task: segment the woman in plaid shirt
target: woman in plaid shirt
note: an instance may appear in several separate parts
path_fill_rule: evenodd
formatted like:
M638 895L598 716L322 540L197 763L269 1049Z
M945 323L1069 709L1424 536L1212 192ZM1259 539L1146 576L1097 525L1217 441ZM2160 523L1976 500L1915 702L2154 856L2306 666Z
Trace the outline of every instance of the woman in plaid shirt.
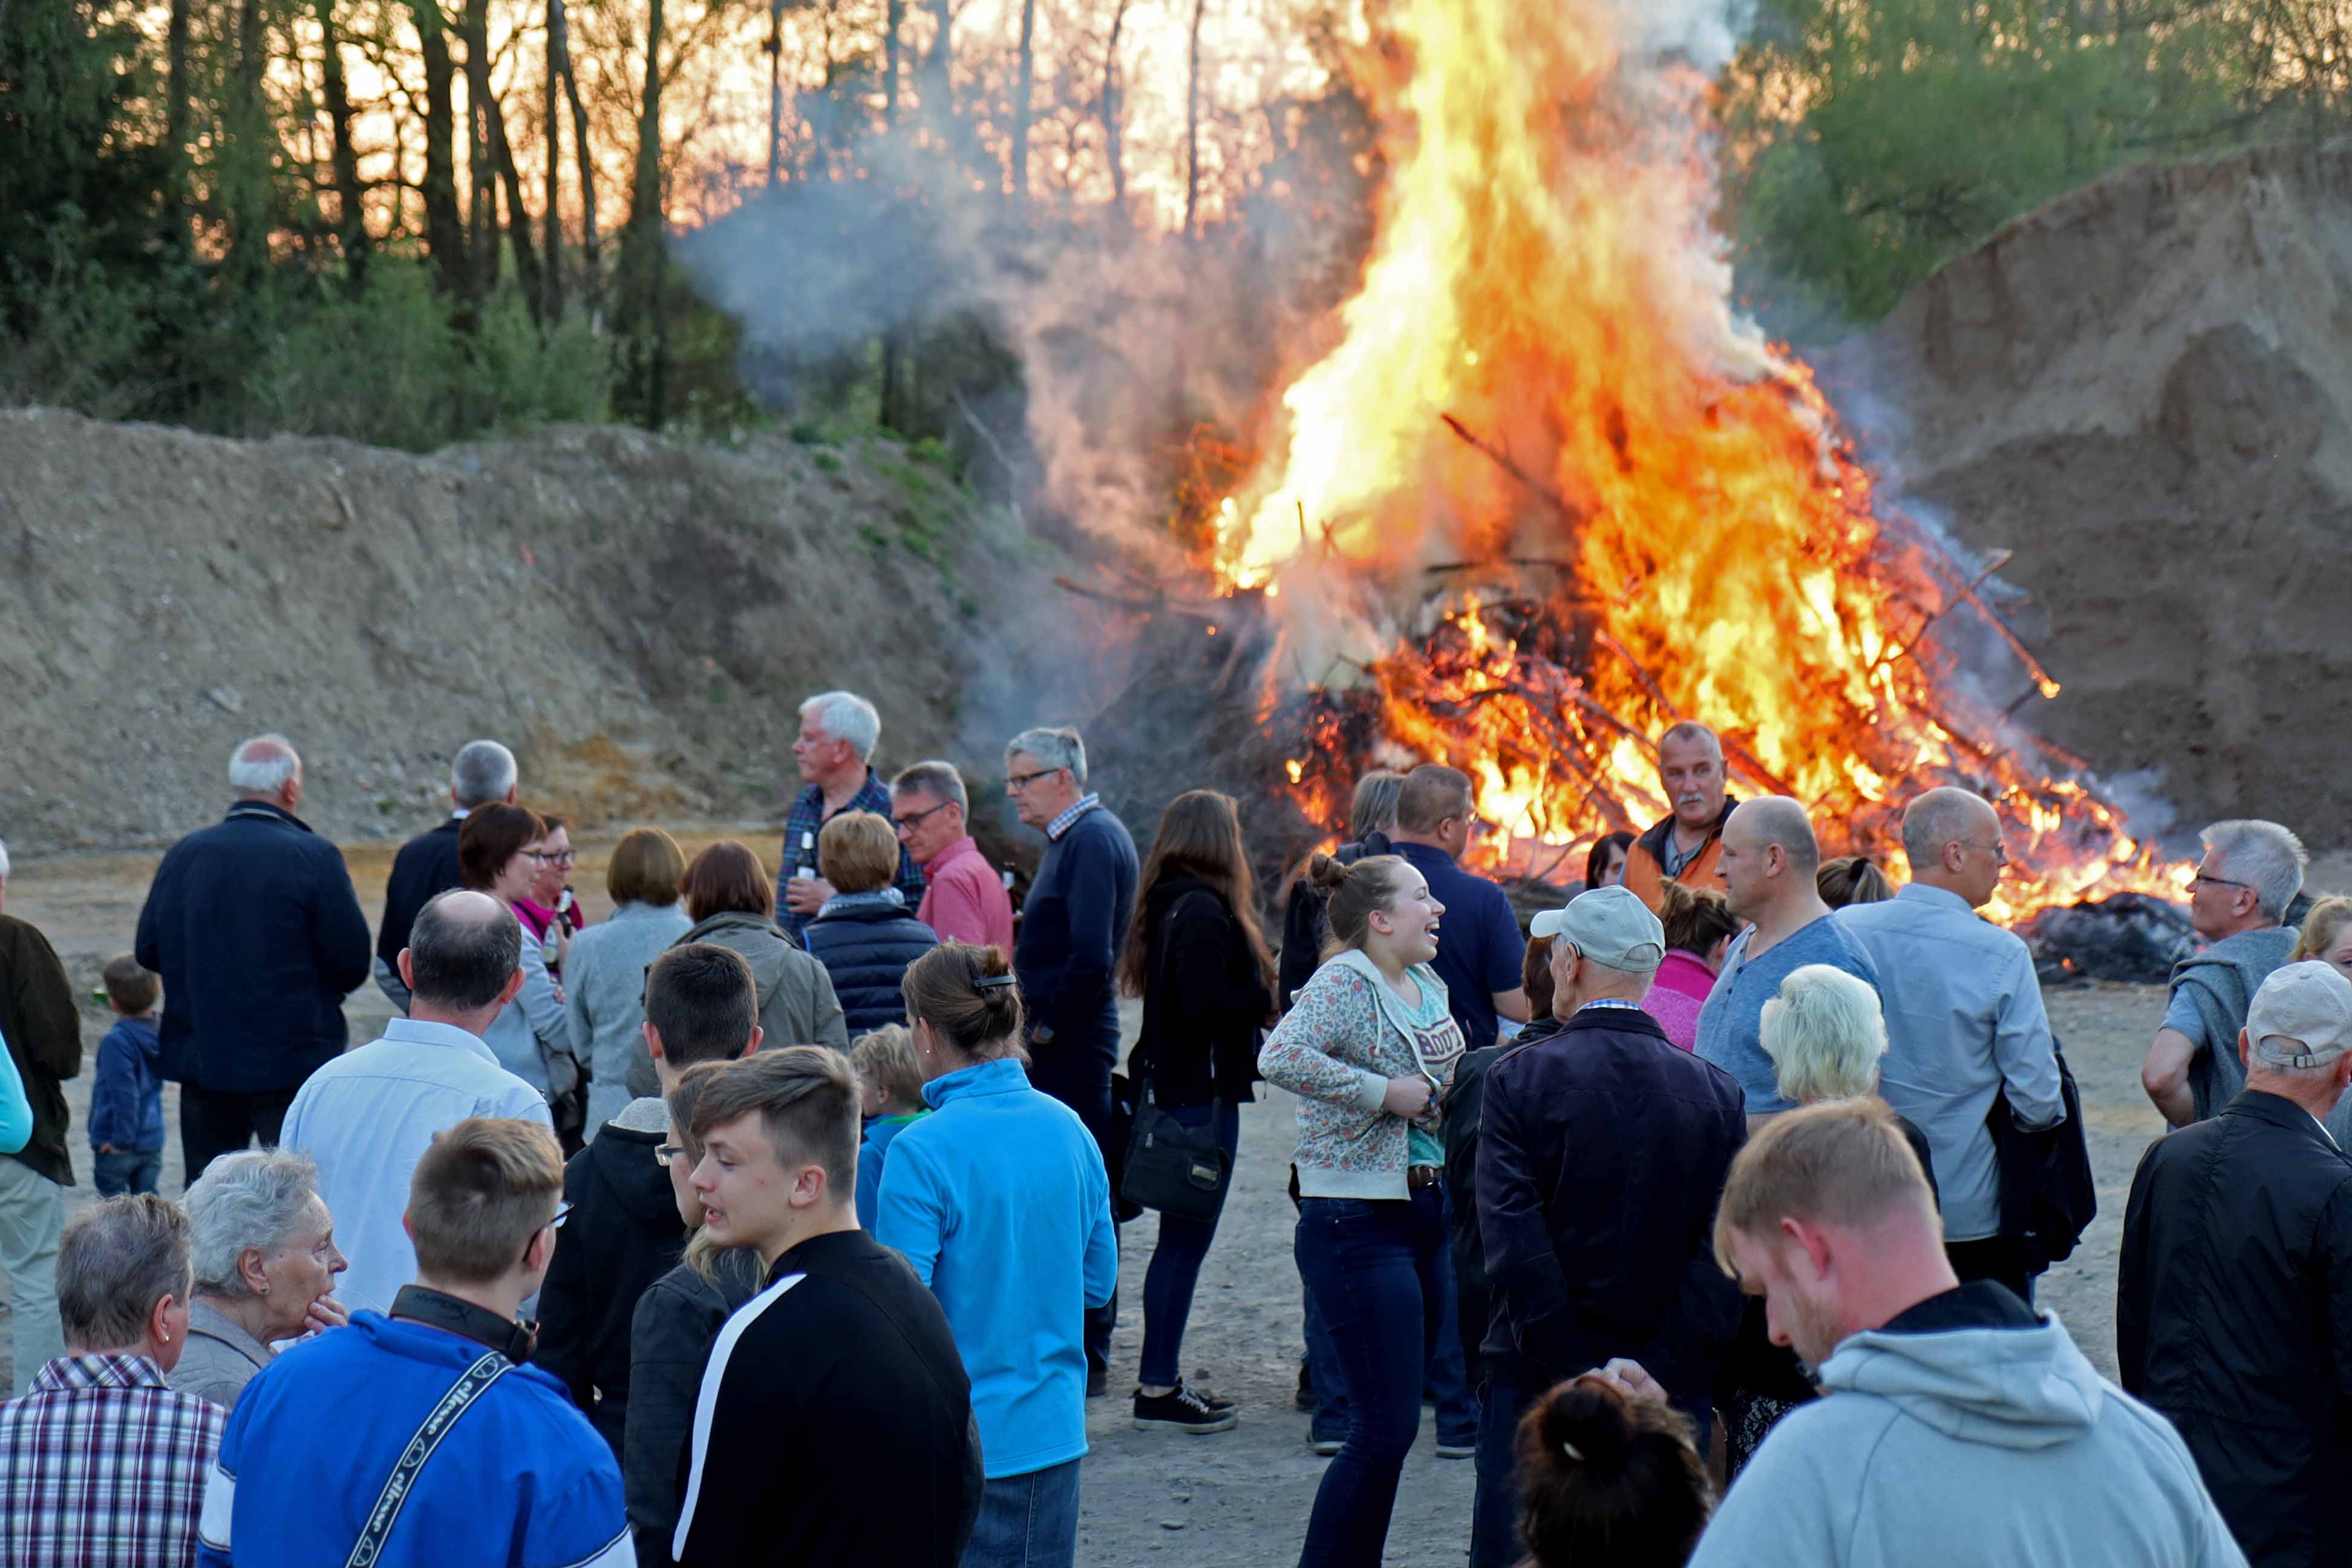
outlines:
M164 1373L176 1364L186 1341L192 1277L190 1224L181 1208L153 1194L116 1196L85 1212L65 1229L57 1263L57 1288L67 1354L42 1366L26 1396L0 1405L0 1540L11 1568L182 1568L192 1563L202 1496L226 1418L220 1406L166 1387Z

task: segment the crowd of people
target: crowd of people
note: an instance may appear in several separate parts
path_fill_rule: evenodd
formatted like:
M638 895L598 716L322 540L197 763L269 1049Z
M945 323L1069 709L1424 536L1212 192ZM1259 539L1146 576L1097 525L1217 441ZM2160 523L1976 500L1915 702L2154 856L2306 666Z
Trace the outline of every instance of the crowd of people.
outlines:
M1462 1532L1473 1568L1754 1563L2300 1564L2333 1561L2330 1486L2352 1442L2352 899L2302 900L2303 847L2275 823L2213 824L2190 895L2201 950L2178 965L2142 1079L2169 1125L2133 1180L2116 1295L2121 1387L2099 1375L2033 1295L2091 1217L2083 1114L2025 943L1983 918L2008 858L1999 811L1963 789L1925 789L1903 811L1904 882L1865 857L1826 861L1801 802L1729 796L1720 739L1687 721L1656 742L1666 817L1591 846L1582 889L1532 916L1463 863L1480 827L1470 777L1435 763L1359 780L1346 840L1301 868L1270 942L1235 801L1208 790L1176 796L1144 851L1095 794L1076 731L1029 729L1004 747L1003 790L1045 848L1023 899L975 844L966 778L945 761L877 773L879 715L851 692L805 702L778 861L729 838L688 857L659 828L628 831L610 854L602 920L576 896L567 823L525 805L514 754L487 740L456 754L448 818L399 850L373 942L341 855L301 821L302 759L274 734L236 749L229 813L164 856L128 953L109 963L88 1133L100 1202L61 1223L73 1171L61 1084L83 1065L76 1000L42 933L0 911L0 1258L12 1302L17 1397L0 1406L0 1542L25 1565L909 1563L1060 1568L1076 1561L1087 1400L1108 1394L1126 1219L1156 1209L1130 1415L1139 1428L1213 1436L1244 1412L1181 1370L1188 1321L1261 1083L1296 1097L1292 1176L1307 1444L1329 1459L1302 1532L1301 1564L1377 1568L1426 1399L1440 1458L1470 1461ZM341 1001L371 978L398 1010L377 1040L350 1048ZM161 1196L163 1080L178 1083L184 1195Z

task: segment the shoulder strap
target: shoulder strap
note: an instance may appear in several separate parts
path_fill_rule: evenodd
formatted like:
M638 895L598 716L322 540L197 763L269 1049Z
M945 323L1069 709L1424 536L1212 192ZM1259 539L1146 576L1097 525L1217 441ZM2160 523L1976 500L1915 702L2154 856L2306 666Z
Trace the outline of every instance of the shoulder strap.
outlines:
M345 1563L345 1568L371 1568L377 1561L420 1471L460 1416L501 1377L514 1369L514 1363L492 1351L473 1363L436 1405L408 1442L384 1484Z

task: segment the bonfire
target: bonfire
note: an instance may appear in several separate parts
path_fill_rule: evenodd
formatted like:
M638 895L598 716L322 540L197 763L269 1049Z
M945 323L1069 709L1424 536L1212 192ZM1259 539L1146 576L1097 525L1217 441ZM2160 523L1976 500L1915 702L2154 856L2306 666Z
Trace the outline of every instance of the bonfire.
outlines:
M1899 866L1895 827L1904 801L1936 784L1976 788L2001 812L2012 864L1997 918L2101 892L2159 886L2160 870L2080 762L2032 735L2030 707L2059 688L1997 613L1997 559L1969 559L1897 508L1884 505L1810 370L1734 308L1727 255L1714 223L1710 41L1633 37L1672 20L1631 7L1504 0L1398 0L1358 73L1381 118L1388 172L1361 285L1280 395L1254 477L1221 503L1206 568L1238 620L1263 614L1279 631L1257 698L1263 722L1296 732L1286 784L1314 820L1338 822L1355 773L1379 762L1444 761L1473 774L1491 831L1475 853L1493 873L1569 879L1595 835L1661 816L1653 737L1681 718L1721 731L1736 793L1790 795L1807 805L1831 849L1864 847Z

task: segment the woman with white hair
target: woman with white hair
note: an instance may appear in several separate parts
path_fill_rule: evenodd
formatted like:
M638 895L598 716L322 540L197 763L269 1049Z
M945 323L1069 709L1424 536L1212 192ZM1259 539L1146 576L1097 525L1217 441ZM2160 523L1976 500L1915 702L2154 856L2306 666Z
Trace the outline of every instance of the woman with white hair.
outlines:
M1760 1010L1760 1045L1774 1065L1778 1091L1799 1105L1875 1096L1887 1038L1879 994L1867 982L1827 964L1810 964L1793 969ZM1762 1299L1749 1297L1745 1319L1718 1371L1715 1398L1725 1426L1728 1480L1745 1465L1774 1425L1789 1411L1817 1397L1811 1373L1790 1349L1770 1343ZM1899 1114L1895 1116L1932 1193L1937 1187L1927 1142L1921 1130Z
M317 1168L306 1155L284 1150L255 1150L220 1156L186 1192L184 1204L192 1223L194 1280L186 1348L167 1378L172 1388L233 1408L246 1384L274 1357L273 1343L347 1323L349 1311L331 1296L335 1276L349 1266L333 1241L331 1215L317 1190Z

